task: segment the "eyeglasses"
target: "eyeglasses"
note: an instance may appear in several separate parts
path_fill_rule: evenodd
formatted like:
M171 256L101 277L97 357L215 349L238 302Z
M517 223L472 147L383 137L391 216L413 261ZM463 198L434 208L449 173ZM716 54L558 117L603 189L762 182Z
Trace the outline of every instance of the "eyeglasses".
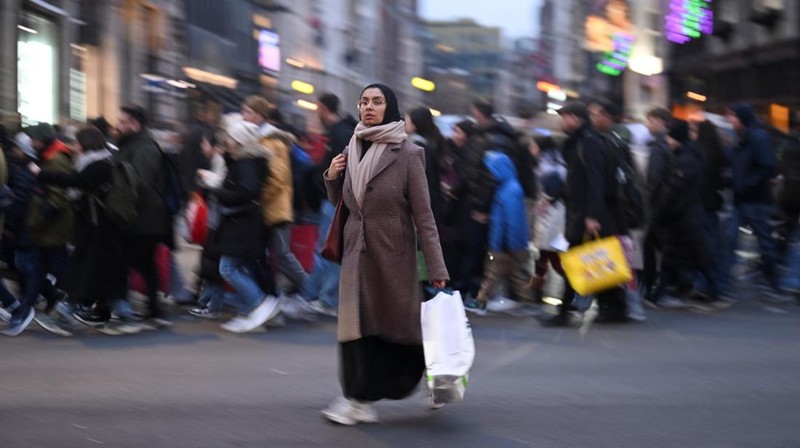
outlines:
M376 108L380 107L385 105L386 103L385 99L381 98L376 98L371 101L367 99L363 99L357 102L356 104L359 109L366 108L370 103Z

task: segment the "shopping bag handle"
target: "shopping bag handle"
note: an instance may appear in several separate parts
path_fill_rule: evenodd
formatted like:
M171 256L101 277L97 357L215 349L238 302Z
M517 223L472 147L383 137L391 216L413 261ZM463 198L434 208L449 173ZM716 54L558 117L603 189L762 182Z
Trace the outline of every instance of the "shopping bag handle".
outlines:
M453 295L453 291L451 287L450 286L446 286L443 288L436 288L430 285L429 285L425 287L426 292L431 295L434 296L440 292L442 292L448 295Z

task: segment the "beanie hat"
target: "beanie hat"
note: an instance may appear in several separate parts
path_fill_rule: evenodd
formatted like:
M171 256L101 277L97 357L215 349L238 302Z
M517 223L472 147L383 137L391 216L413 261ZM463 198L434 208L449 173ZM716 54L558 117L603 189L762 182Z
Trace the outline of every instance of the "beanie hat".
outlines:
M270 103L264 98L260 96L256 95L251 95L245 99L244 105L248 107L258 114L262 116L266 120L269 115L271 107Z
M252 123L241 120L232 123L227 127L227 132L231 137L234 140L240 145L246 147L259 144L260 136L260 130L258 126Z
M56 138L56 133L55 128L51 125L47 123L40 123L33 126L28 127L25 132L33 140L37 140L43 142L48 143Z
M14 143L24 154L33 159L37 159L38 155L32 145L32 140L30 136L24 132L20 132L15 136Z
M755 113L751 105L744 103L735 103L731 108L731 109L742 124L743 125L748 128L754 125L756 121Z
M668 129L668 136L681 143L682 144L686 143L689 139L689 130L688 123L683 120L678 120L676 119L671 122Z

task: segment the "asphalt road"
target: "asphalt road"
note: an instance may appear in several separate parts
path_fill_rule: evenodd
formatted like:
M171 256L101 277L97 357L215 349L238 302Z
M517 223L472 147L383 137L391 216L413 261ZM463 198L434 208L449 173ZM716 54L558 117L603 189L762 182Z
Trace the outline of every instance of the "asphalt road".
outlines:
M17 338L0 339L0 447L362 447L771 447L800 447L800 307L793 305L769 306L745 299L726 313L651 312L648 322L621 326L592 326L584 335L576 329L542 329L529 318L489 317L472 319L478 355L465 401L434 412L424 409L421 393L401 402L379 403L380 424L348 428L325 423L318 411L338 394L334 321L311 324L294 323L260 334L237 336L220 331L215 324L182 316L171 330L115 337L89 332L65 340L34 329Z

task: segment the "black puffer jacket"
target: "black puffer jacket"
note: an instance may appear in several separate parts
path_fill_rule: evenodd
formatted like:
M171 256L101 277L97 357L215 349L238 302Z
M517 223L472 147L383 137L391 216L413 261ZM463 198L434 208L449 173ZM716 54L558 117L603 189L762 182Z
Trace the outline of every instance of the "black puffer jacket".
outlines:
M669 261L671 266L699 267L708 262L709 253L703 239L702 224L704 209L702 193L703 161L704 156L701 151L691 143L686 143L682 148L676 151L676 168L668 178L665 194L656 211L655 220L665 231L665 244L664 255Z
M221 188L213 192L220 206L221 221L217 230L213 236L214 240L210 248L212 252L222 255L248 259L257 258L262 254L264 243L264 223L260 201L262 189L268 172L268 167L266 161L262 155L250 154L228 159L228 173Z

